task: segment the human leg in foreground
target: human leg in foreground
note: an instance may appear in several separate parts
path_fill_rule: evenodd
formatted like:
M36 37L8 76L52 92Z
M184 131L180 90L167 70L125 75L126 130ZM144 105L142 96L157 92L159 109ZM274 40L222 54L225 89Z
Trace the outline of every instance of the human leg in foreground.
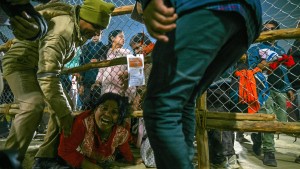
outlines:
M198 10L185 11L176 21L176 30L162 34L155 30L161 30L152 25L156 21L150 20L156 17L156 14L148 15L154 7L157 1L150 1L144 12L144 17L147 28L151 35L161 40L157 42L152 56L153 62L152 70L147 88L147 93L143 108L145 123L150 142L154 151L157 168L166 169L189 169L193 168L192 161L194 154L193 144L195 132L195 118L194 113L195 99L206 90L209 85L213 80L230 66L234 61L238 60L247 49L249 44L246 31L245 22L242 16L234 12L215 11L201 8Z

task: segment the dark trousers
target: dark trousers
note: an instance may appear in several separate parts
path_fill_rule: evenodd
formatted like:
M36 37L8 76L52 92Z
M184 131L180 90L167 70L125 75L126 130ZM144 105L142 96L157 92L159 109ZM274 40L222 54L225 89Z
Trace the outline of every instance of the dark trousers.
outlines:
M235 154L234 145L234 132L232 131L228 131L212 129L208 131L209 155L210 163L216 164L220 164L224 162L226 159L226 157L230 157ZM207 91L207 105L208 111L223 112L230 112L228 111L236 112L240 112L235 104L232 104L232 102L228 102L231 98L229 92L227 92L231 89L232 85L231 87L228 83L222 83L215 85L218 87L209 87ZM245 106L243 105L243 107L247 107Z
M234 145L234 132L232 131L215 130L211 130L208 132L209 146L209 150L210 162L214 164L220 164L226 160L226 157L230 157L235 154Z
M193 169L192 160L194 154L194 148L193 144L195 133L195 101L196 97L203 93L216 77L226 70L233 62L237 61L248 48L247 41L247 37L243 20L241 16L235 13L219 12L207 10L198 10L181 16L177 21L177 27L175 31L167 33L170 39L168 43L157 42L152 55L153 65L149 81L147 87L147 93L143 107L145 123L150 142L154 152L156 163L158 169Z

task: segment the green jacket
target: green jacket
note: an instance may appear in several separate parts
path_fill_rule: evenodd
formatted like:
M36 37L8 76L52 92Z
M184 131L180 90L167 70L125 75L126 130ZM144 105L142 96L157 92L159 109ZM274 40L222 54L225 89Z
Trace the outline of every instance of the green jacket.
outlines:
M66 62L71 58L76 47L83 43L82 40L79 29L79 6L72 6L64 3L57 2L38 6L35 8L46 20L48 24L48 33L42 38L35 41L19 40L17 39L9 51L5 55L3 58L3 70L4 77L16 71L34 71L37 75L37 80L45 97L45 99L51 106L59 118L63 117L72 111L72 109L63 91L62 85L60 81L59 76Z

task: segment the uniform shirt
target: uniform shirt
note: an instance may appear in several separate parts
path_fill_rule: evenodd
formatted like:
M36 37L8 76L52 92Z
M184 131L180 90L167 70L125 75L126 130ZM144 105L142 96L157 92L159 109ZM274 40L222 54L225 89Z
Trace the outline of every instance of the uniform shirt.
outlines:
M56 2L38 6L35 8L42 16L47 15L46 19L48 24L48 31L44 37L36 41L16 40L14 44L3 58L3 73L4 77L18 71L22 72L25 71L32 71L36 72L39 85L45 97L45 99L51 106L59 118L71 113L72 111L71 105L66 101L66 97L63 91L59 76L63 68L66 61L73 57L72 54L76 47L83 43L79 26L79 6L74 6L59 2Z

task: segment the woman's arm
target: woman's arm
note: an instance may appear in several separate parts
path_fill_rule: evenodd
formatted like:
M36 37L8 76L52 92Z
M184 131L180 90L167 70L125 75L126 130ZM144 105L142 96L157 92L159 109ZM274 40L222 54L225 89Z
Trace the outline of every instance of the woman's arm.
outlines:
M135 165L140 164L142 163L142 159L140 158L135 159L129 145L128 141L128 139L125 143L119 146L119 149L121 153L126 161L124 162Z
M131 164L135 164L135 160L132 152L130 148L129 141L128 143L129 137L129 133L125 135L127 135L127 137L126 141L118 146L118 148L120 151L120 152L126 161L127 162Z

